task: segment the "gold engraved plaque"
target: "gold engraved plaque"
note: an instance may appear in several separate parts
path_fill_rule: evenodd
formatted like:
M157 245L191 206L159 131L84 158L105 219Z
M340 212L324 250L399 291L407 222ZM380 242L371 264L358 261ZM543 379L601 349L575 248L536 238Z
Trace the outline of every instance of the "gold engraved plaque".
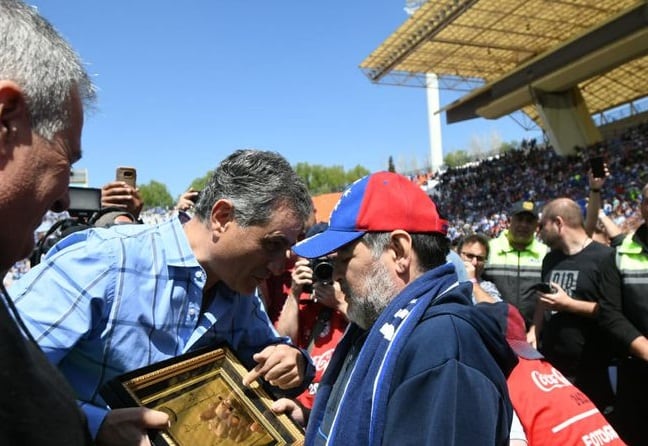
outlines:
M242 380L247 371L227 347L221 347L213 350L193 352L127 373L107 383L101 391L101 395L112 409L127 407L142 406L165 412L170 416L171 425L169 429L149 432L154 446L304 445L303 430L286 415L276 415L270 409L272 400L266 391L256 382L247 388L242 385Z

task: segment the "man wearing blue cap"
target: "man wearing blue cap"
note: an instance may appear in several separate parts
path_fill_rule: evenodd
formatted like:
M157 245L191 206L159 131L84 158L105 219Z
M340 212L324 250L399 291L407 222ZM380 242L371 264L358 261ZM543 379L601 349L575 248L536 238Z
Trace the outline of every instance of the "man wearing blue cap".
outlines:
M438 213L435 204L420 188L403 176L387 172L379 172L360 179L346 190L332 213L327 230L297 244L293 249L300 257L315 258L335 252L334 280L339 281L347 299L350 326L337 348L320 385L307 428L306 445L339 444L377 445L382 444L458 444L507 445L512 412L504 376L515 363L515 358L493 317L471 305L471 283L459 284L453 265L445 261L450 247L446 234L448 224ZM295 416L299 415L295 408L274 406L275 410L283 409Z

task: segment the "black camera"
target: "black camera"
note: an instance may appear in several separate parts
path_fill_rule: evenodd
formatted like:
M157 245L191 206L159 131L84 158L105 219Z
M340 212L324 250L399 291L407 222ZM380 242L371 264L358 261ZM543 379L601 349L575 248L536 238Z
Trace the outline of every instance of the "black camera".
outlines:
M97 188L90 188L69 186L69 198L70 202L68 212L71 217L83 220L88 220L90 217L101 209L101 189Z
M36 266L40 261L43 255L47 253L58 241L75 232L87 229L93 226L96 219L102 215L101 202L101 189L97 188L75 187L70 185L69 190L69 206L68 210L69 218L64 218L56 221L42 237L38 241L30 257L31 266ZM114 208L104 208L104 211L114 210Z
M309 266L313 271L313 282L317 282L328 283L332 282L333 273L334 267L332 263L326 258L319 258L317 259L313 259L309 262Z
M309 268L313 271L313 276L312 283L319 282L325 284L332 284L334 266L332 262L326 257L311 259L308 264ZM308 285L304 285L303 290L304 292L309 293L313 292L312 284Z

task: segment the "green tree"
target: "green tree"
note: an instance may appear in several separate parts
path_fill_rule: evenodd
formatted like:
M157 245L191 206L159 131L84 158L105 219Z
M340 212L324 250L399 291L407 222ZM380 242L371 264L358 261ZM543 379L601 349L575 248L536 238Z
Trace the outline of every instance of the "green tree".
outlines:
M371 173L369 170L362 166L357 165L346 173L346 182L345 186Z
M303 179L312 195L341 191L349 184L362 177L367 175L371 172L363 166L357 165L346 172L342 166L337 165L331 166L313 165L303 162L295 164L294 168L299 177ZM204 176L194 179L189 187L195 190L203 190L213 172L209 170Z
M214 171L209 171L202 177L201 177L194 179L190 185L190 189L191 188L195 190L203 190L205 187L209 179L212 175Z
M448 167L453 168L461 166L471 161L471 157L466 151L462 150L458 150L447 154L444 158L445 163Z
M165 184L152 180L147 184L139 185L140 194L144 203L144 207L145 209L157 207L164 207L162 208L172 207L175 203Z
M367 169L359 165L346 172L342 166L333 166L327 167L320 165L311 165L304 162L299 162L294 168L297 173L305 182L311 194L316 195L332 192L341 191L345 186L359 178L370 173Z
M395 166L394 163L393 158L390 154L388 161L388 171L391 172L396 172Z
M517 149L521 145L516 141L511 141L509 142L504 142L500 145L498 149L498 153L503 154Z
M213 170L205 172L207 173L201 177L194 178L190 184L176 199L174 203L178 201L181 195L187 190L192 189L197 191L201 191L205 188L207 183L213 174Z

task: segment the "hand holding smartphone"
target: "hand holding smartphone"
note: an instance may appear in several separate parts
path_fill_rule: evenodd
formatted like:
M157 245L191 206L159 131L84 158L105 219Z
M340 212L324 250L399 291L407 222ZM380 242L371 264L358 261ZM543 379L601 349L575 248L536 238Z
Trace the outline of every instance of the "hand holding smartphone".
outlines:
M590 157L589 162L593 177L596 178L605 178L606 174L605 167L605 162L604 157L600 156Z
M117 181L121 181L126 183L133 188L136 188L136 168L132 167L121 166L116 169L116 174L115 178Z
M557 290L557 289L553 287L550 283L545 282L541 282L535 284L531 286L531 289L547 294L552 294L558 291Z
M200 197L201 191L193 191L194 194L190 197L189 198L193 203L197 203Z

